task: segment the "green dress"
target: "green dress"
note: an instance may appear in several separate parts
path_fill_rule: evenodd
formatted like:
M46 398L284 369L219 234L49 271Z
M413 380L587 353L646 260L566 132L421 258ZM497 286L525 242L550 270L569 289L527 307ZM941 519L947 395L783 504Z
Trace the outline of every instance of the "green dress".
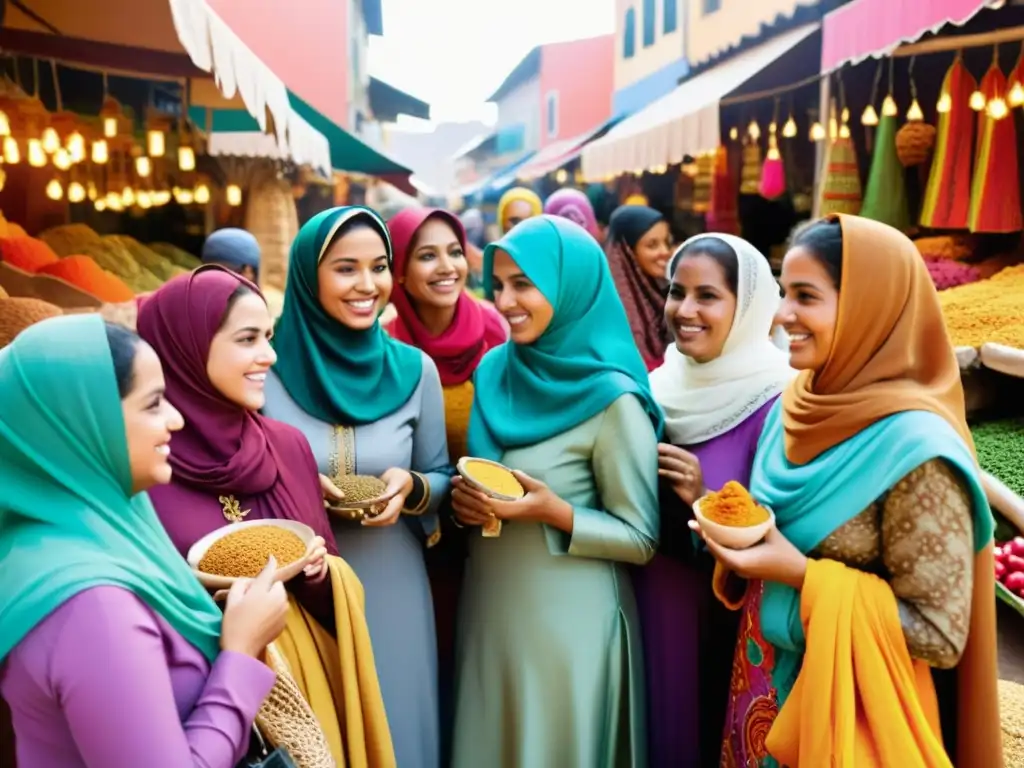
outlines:
M574 506L574 528L572 536L535 523L506 523L499 538L487 539L472 531L460 610L457 661L457 700L453 768L644 768L646 751L642 646L632 584L623 563L644 564L654 555L658 537L657 440L649 418L635 395L623 395L600 413L568 431L533 446L505 451L502 461L548 484L554 492Z

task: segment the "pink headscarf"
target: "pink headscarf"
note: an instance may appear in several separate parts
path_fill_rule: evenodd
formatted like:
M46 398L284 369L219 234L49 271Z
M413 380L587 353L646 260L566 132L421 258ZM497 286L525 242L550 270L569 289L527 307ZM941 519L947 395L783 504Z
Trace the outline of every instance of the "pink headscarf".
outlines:
M410 208L399 213L387 222L393 245L393 269L396 279L391 301L397 312L397 317L385 327L393 338L417 347L431 357L437 366L443 386L456 386L471 378L480 360L487 351L507 340L507 332L501 316L493 308L478 301L465 292L460 295L452 324L438 336L432 336L417 314L411 298L400 281L405 274L409 252L419 229L429 217L437 217L449 225L465 251L467 245L464 227L456 216L442 209Z
M592 204L586 194L581 191L570 188L564 188L557 191L548 197L544 205L544 213L565 218L579 225L597 239L599 233L598 226Z

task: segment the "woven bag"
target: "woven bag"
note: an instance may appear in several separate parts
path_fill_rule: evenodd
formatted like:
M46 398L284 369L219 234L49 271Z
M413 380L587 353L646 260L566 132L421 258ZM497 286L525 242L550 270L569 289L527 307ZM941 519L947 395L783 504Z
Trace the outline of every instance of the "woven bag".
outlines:
M275 747L285 747L298 768L337 768L326 739L313 711L302 695L289 669L287 661L273 644L267 647L265 662L277 675L275 684L256 715L256 724L264 738Z

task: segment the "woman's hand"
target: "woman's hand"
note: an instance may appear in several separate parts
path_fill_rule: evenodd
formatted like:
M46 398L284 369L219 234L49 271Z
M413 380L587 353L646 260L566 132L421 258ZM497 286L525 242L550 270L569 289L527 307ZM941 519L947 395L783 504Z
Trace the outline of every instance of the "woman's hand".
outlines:
M704 495L705 491L700 463L696 456L674 445L659 442L658 448L659 458L659 466L658 475L669 482L673 490L682 501L691 507L698 498Z
M710 552L723 566L744 578L775 582L787 585L799 591L803 586L808 560L777 528L772 527L763 542L743 550L732 549L719 544L704 534L697 520L690 520L689 527L703 538Z
M274 579L277 568L276 559L271 557L262 572L254 579L238 579L228 592L221 633L221 650L237 652L256 658L262 655L267 645L275 640L285 628L288 605L287 594L282 583Z
M311 541L301 562L303 562L302 572L307 581L316 583L322 580L326 575L328 570L326 566L326 556L327 552L324 539L319 536L315 536Z
M466 525L482 525L494 518L501 520L513 520L544 523L571 533L573 517L572 506L563 500L542 482L520 471L512 471L526 492L524 498L514 501L503 501L492 498L470 486L460 477L453 477L452 505L459 522Z
M398 520L414 487L411 473L401 468L390 468L379 477L387 486L381 497L388 499L385 509L377 516L363 518L362 525L370 527L385 527L395 524Z
M319 474L320 485L323 498L326 506L338 502L343 502L345 498L345 494L336 486L330 478L323 474Z

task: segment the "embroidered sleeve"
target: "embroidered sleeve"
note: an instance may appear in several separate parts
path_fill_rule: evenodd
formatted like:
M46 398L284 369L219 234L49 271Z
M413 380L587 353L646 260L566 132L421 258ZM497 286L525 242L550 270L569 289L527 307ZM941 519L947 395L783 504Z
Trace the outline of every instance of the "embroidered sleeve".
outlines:
M939 668L956 666L966 643L970 619L974 556L972 511L970 498L963 482L946 462L936 459L920 466L903 478L889 493L883 503L882 516L883 561L899 604L901 621L911 655Z

